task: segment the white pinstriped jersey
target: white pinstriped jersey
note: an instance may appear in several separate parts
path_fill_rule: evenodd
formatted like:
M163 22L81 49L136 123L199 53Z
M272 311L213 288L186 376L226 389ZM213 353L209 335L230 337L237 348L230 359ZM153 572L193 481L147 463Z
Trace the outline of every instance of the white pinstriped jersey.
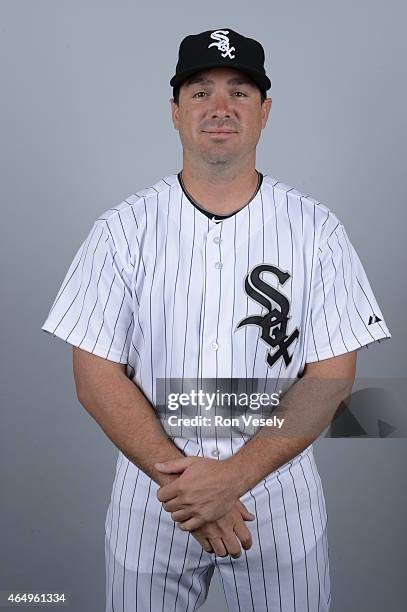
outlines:
M341 222L326 206L269 176L264 176L256 195L241 210L216 223L191 201L174 173L101 214L74 257L42 329L70 343L109 360L127 364L127 375L141 388L154 407L157 403L155 379L197 379L224 379L259 379L270 393L301 376L306 363L339 355L391 336L360 261ZM266 477L240 499L257 520L248 524L254 543L238 560L206 553L190 533L179 530L156 496L158 485L120 452L118 457L110 502L105 519L106 612L134 612L138 610L196 610L205 600L213 568L218 568L230 611L328 612L331 601L326 506L311 446ZM209 438L203 428L192 428L171 439L187 456L228 458L251 437L245 430L230 431L230 438Z
M76 346L112 361L127 364L127 374L142 390L154 406L156 399L155 380L159 378L257 378L275 381L300 377L306 363L337 356L391 336L360 260L341 221L326 206L267 175L253 199L239 211L219 222L212 221L189 200L175 173L135 194L100 215L74 257L42 329ZM197 443L205 456L227 457L248 438L243 431L240 437L214 444L212 439L201 440L198 433L192 434L184 454L196 454ZM173 438L179 448L185 448L185 439Z

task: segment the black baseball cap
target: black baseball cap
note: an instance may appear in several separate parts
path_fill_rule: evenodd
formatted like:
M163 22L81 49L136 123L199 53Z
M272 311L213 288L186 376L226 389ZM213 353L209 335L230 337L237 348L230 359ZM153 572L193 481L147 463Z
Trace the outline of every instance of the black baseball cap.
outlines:
M264 64L265 56L263 46L254 39L246 37L229 28L224 28L215 30L210 30L197 34L189 35L181 40L175 74L170 81L170 85L175 88L195 73L207 69L217 67L228 67L243 71L257 84L261 91L265 92L271 88L271 82L265 73Z

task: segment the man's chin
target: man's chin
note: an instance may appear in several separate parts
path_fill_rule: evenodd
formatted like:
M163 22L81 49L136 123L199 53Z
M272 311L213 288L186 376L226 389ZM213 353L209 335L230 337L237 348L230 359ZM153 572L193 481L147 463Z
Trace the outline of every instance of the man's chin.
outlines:
M226 164L231 162L237 157L232 152L228 152L212 151L213 152L208 152L203 156L208 163L215 164Z

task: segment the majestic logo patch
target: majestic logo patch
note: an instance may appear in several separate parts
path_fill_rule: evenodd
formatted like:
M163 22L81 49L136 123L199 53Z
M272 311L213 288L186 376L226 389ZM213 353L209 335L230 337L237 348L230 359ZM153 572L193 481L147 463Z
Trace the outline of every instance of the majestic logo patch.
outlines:
M248 296L268 310L263 314L249 316L240 321L236 328L237 329L245 325L257 325L262 329L261 339L273 349L277 349L273 352L268 349L266 360L269 366L273 366L276 361L282 357L287 367L291 361L293 356L288 354L288 348L299 335L298 327L287 337L287 325L289 317L290 304L285 295L280 292L261 278L262 272L272 272L277 278L280 285L284 285L290 276L289 272L284 272L275 266L267 264L261 264L254 267L246 276L244 287ZM273 301L278 307L273 308Z
M222 52L221 54L223 58L228 57L231 59L235 58L235 55L231 52L235 51L235 47L230 47L230 42L228 37L229 31L223 30L217 30L212 32L210 36L213 39L218 42L211 43L208 48L215 46Z

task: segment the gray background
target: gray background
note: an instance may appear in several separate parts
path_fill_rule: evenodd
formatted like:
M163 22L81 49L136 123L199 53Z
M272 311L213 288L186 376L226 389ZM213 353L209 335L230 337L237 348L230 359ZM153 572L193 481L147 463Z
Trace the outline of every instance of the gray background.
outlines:
M402 2L350 1L331 3L321 0L246 3L233 1L196 3L179 0L175 3L37 0L33 1L0 0L1 113L2 297L1 337L2 367L0 590L63 591L72 597L71 611L101 612L104 605L104 568L103 529L117 451L76 399L72 373L71 347L39 330L74 254L98 215L130 194L181 168L181 148L170 118L171 77L175 67L179 42L186 34L227 26L259 39L265 47L267 69L273 81L271 117L259 147L257 167L325 203L342 220L363 263L393 338L359 353L358 375L405 378L405 258L406 192L405 183L406 69L405 9ZM404 611L406 596L405 480L406 440L320 440L315 448L329 511L333 611ZM205 610L226 611L223 593L215 573Z

